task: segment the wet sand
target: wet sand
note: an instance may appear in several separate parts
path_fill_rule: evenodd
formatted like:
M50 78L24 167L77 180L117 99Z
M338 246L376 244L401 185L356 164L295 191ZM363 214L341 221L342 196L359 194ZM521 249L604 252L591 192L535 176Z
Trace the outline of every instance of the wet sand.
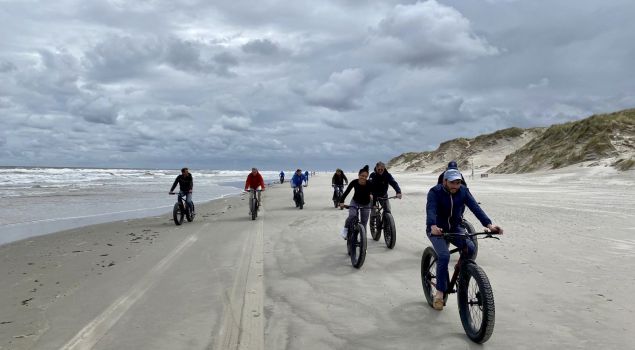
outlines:
M470 189L491 218L507 230L501 241L481 240L478 261L491 279L496 303L496 325L491 338L483 347L470 342L463 332L454 295L450 296L446 309L439 313L428 306L421 290L420 255L429 244L425 234L425 195L436 177L396 173L405 197L391 202L397 226L397 243L393 251L369 238L366 262L360 270L351 267L344 241L337 235L347 214L332 207L329 175L312 176L306 190L306 208L295 209L287 183L267 189L261 214L256 221L249 220L245 196L227 198L199 206L196 221L176 227L169 214L75 229L0 246L0 349L424 349L488 348L493 349L628 348L635 340L635 311L630 294L635 274L628 266L635 264L635 184L633 172L605 178L556 175L497 176L469 181Z

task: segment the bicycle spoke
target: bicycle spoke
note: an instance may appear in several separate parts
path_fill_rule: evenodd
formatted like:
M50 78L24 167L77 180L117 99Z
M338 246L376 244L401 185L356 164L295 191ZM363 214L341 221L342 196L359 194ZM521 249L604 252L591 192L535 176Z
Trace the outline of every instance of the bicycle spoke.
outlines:
M468 292L468 301L470 317L470 324L475 331L479 331L482 325L483 317L482 302L478 285L474 279L470 279L469 283Z

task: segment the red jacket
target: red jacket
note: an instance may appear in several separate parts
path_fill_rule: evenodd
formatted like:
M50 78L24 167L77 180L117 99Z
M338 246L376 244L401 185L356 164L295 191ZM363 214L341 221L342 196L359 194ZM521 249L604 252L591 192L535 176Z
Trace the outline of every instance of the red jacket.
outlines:
M263 178L259 172L255 174L249 173L245 184L245 188L246 190L251 189L256 189L260 186L264 191L265 187L265 184Z

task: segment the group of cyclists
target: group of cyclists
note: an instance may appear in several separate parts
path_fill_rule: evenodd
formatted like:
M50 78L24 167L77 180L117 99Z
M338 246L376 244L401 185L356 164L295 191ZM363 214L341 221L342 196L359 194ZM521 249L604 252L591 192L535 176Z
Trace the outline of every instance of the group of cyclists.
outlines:
M443 233L466 233L466 229L463 225L463 216L466 207L470 209L482 225L494 233L502 234L503 230L500 226L494 225L479 205L469 190L463 176L460 172L456 161L451 161L444 172L439 175L438 183L428 190L426 208L426 233L438 256L437 269L437 290L433 304L434 309L443 310L448 278L448 268L450 256L448 241L444 238ZM357 178L349 182L343 171L338 168L332 178L332 186L341 192L343 187L348 186L339 199L339 207L343 210L346 197L353 191L348 214L340 235L346 240L348 222L357 216L357 207L361 207L361 223L365 228L370 217L375 215L373 208L379 198L387 197L389 186L394 189L397 198L402 199L402 192L396 180L387 170L384 162L377 162L371 174L368 164L359 170ZM188 168L183 168L175 180L170 191L172 195L177 183L180 187L180 194L186 197L186 204L193 208L192 198L193 180ZM257 168L253 168L245 183L245 191L257 188L260 202L260 190L265 191L264 179ZM308 186L309 172L297 168L290 181L295 196L297 191L302 191L303 186ZM476 248L471 240L457 239L450 239L449 242L461 249L466 248L470 257ZM390 204L386 201L383 208L390 213ZM284 172L280 171L280 182L284 183ZM335 196L335 190L333 200L337 200Z

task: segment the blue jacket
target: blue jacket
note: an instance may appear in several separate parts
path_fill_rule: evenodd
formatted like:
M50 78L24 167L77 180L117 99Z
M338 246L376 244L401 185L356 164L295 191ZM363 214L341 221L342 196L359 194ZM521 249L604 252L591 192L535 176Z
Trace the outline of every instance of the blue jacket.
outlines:
M461 186L457 192L452 195L444 188L442 184L438 184L429 190L427 198L426 210L427 214L426 225L426 232L431 232L431 226L435 225L443 229L443 232L458 232L458 227L460 226L466 206L471 210L484 227L492 222L480 207L466 186Z
M297 187L302 186L305 176L303 175L299 175L296 173L294 173L294 174L290 181L291 187Z
M385 169L382 176L378 173L374 172L369 176L369 181L371 185L371 189L374 196L386 196L388 192L388 185L392 186L396 193L401 193L401 189L390 173Z

